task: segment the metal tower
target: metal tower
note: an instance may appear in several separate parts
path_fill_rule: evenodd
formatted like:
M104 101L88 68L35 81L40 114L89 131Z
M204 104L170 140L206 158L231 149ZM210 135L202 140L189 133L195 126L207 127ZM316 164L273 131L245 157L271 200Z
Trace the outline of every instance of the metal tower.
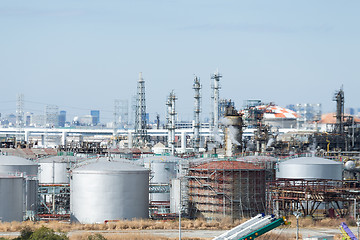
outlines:
M168 113L167 118L168 122L167 126L168 132L168 147L171 147L171 154L174 155L175 153L175 119L176 115L175 106L175 102L177 99L175 95L174 91L172 91L169 96L166 104L168 109Z
M200 92L201 86L200 82L200 78L199 78L195 76L193 87L194 91L195 89L194 100L195 98L194 105L194 129L193 144L194 150L197 154L199 152L200 144L200 111L201 113L200 105L200 101L201 97Z
M212 120L212 124L213 130L215 133L218 129L219 125L219 91L220 87L219 82L221 77L222 79L222 75L218 73L218 71L210 77L214 80L212 87L213 91L212 99L213 97L213 107Z
M17 97L17 102L16 119L16 125L19 131L22 131L22 129L24 126L24 95L22 94L18 94Z
M146 119L146 112L145 91L145 82L142 77L142 73L140 71L139 76L137 88L137 101L135 121L135 132L136 140L138 143L142 141L144 144L147 139L147 132L146 128L147 124Z
M116 99L114 101L114 111L113 115L114 113L113 129L113 136L117 136L118 123L119 117L119 101L120 100Z
M120 122L120 126L125 129L128 127L129 117L129 104L128 100L120 100L119 103L119 112Z
M124 100L116 99L114 101L114 120L113 124L114 132L114 137L117 133L117 130L119 127L124 129L128 127L129 117L129 113L128 111L129 107L128 100Z

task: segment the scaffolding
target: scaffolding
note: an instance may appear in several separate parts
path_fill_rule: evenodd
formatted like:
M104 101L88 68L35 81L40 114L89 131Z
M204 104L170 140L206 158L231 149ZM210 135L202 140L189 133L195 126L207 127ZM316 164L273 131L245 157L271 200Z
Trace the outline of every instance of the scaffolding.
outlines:
M266 202L266 184L268 175L265 163L252 163L241 161L213 161L193 167L189 168L189 185L190 216L197 217L203 217L210 220L215 219L221 219L227 217L234 219L240 219L246 217L250 217L259 213L265 212Z

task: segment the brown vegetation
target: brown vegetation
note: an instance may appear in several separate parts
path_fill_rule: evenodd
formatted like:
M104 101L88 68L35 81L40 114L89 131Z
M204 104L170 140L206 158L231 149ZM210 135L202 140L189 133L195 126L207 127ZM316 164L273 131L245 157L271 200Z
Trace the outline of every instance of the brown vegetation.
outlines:
M96 230L106 231L109 230L124 230L133 229L131 230L139 229L137 230L146 229L150 230L155 229L177 229L179 224L177 220L169 221L157 221L146 219L142 220L135 220L131 221L127 220L123 220L114 222L110 222L106 224L84 224L53 221L45 222L47 221L31 222L32 221L20 222L0 223L0 232L16 232L20 231L23 227L28 227L33 230L40 228L41 226L45 226L56 231L68 232L76 230L89 230L87 231ZM225 229L229 229L241 223L240 221L233 222L228 219L221 221L213 221L209 222L201 219L193 220L189 220L183 219L181 225L183 229Z
M124 234L102 234L106 239L107 240L174 240L179 238L171 238L155 235L148 234L134 233L126 233ZM78 234L70 237L70 240L88 240L90 235L92 234ZM201 240L204 238L192 238L182 237L182 239L187 240Z
M124 230L143 230L166 229L177 229L179 223L177 220L169 221L156 221L147 219L141 220L135 220L131 221L125 220L110 222L106 224L84 224L64 222L54 221L44 222L46 221L34 222L29 221L23 222L0 223L0 232L18 232L25 227L35 230L43 226L45 226L58 232L69 232L78 230L83 231L105 231L100 233L109 240L118 239L172 239L165 237L157 236L146 233L115 233L110 231ZM202 219L190 220L184 219L182 222L182 229L191 230L226 230L238 225L242 222L246 221L247 219L233 221L230 219L225 219L221 221L206 221ZM302 218L298 220L300 228L338 228L341 222L345 221L350 226L354 226L354 221L350 219L331 219L329 218L316 221L311 218ZM295 239L295 236L285 236L272 233L267 233L267 234L257 239L276 239L280 240L285 239ZM78 240L87 239L92 234L88 233L75 233L70 236L70 240ZM288 220L292 224L284 227L296 228L296 218L291 216ZM340 235L335 239L341 239ZM191 238L183 238L187 240ZM198 240L202 238L194 238ZM103 233L107 231L109 233Z

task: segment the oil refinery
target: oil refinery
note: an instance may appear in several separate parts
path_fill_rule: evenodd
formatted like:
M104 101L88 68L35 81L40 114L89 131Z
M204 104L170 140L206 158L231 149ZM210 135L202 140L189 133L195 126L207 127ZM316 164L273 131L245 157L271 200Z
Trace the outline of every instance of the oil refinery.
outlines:
M220 82L222 75L217 72L211 76L212 84L211 117L209 122L201 122L202 85L199 77L195 76L192 85L194 102L193 120L189 122L177 122L177 91L171 90L163 107L167 110L166 123L161 125L158 116L156 125L152 126L147 122L145 81L140 72L138 81L134 123L132 128L121 127L118 121L119 102L115 102L115 119L111 127L91 127L29 126L24 123L23 96L18 98L16 126L0 127L1 150L0 161L0 221L6 222L30 220L61 220L84 223L97 223L136 218L173 219L179 216L192 219L220 220L225 218L238 219L257 217L254 222L263 221L284 223L281 216L291 216L295 210L317 219L336 216L358 218L360 206L360 119L344 112L344 92L342 88L335 92L334 100L337 111L331 114L321 114L321 104L300 104L287 108L255 99L245 100L242 109L236 109L234 101L220 98ZM50 121L60 117L48 108Z

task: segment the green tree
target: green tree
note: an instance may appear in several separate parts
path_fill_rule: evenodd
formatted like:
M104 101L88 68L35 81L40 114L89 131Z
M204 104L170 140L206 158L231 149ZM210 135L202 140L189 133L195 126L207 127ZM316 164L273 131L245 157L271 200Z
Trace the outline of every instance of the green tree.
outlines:
M69 240L69 238L64 234L56 234L53 230L43 226L43 227L40 228L32 233L29 239L30 240Z
M96 235L92 235L88 236L88 240L107 240L105 237L100 234L94 234Z

